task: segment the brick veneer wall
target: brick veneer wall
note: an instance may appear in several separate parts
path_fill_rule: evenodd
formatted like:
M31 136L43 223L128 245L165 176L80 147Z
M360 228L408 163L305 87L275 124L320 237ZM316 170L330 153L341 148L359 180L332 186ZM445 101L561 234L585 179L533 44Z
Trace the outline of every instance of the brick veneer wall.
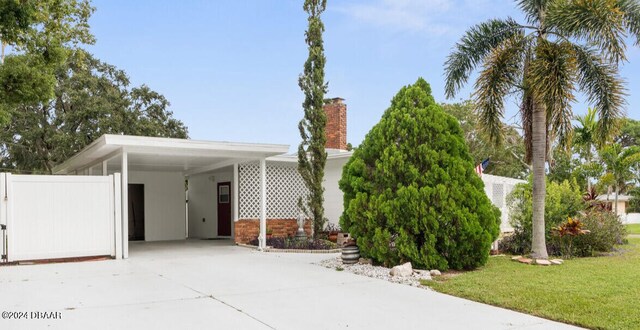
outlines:
M235 224L234 232L235 236L235 242L245 244L258 237L260 225L259 219L239 219ZM293 236L296 234L298 227L296 219L267 219L267 230L271 229L273 237L282 237ZM311 222L306 220L304 228L307 235L311 235Z
M347 109L346 104L343 103L344 100L340 98L335 98L330 100L325 104L324 109L327 117L326 132L327 140L325 146L327 148L334 149L347 150L347 114L346 116Z

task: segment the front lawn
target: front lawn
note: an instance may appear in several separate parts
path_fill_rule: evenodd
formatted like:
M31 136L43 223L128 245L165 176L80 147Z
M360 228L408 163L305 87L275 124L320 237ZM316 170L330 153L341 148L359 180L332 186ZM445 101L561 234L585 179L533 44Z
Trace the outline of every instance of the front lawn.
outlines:
M618 255L607 257L584 258L568 260L561 266L530 266L511 261L509 256L501 256L491 257L487 265L480 270L456 274L446 274L438 279L422 282L437 291L550 319L585 327L603 329L631 329L640 327L640 307L638 299L640 295L640 238L629 238L629 244L618 247L624 252Z
M630 225L626 225L627 232L630 234L640 234L640 224L628 224Z

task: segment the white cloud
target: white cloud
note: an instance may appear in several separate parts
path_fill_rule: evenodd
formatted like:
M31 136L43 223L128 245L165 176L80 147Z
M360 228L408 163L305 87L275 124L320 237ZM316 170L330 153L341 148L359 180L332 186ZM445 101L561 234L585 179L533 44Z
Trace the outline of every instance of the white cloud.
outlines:
M448 26L437 23L437 19L433 19L449 11L453 6L453 0L376 0L370 1L354 3L332 8L360 22L390 29L421 32L425 31L438 34L444 34L449 30Z

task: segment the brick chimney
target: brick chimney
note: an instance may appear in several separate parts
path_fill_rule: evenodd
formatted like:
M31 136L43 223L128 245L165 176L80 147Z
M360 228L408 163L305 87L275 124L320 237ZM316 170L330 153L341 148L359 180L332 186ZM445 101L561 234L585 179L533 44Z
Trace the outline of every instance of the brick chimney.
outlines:
M326 132L327 141L326 142L325 148L332 149L347 150L347 115L346 117L347 108L345 103L343 103L344 99L340 98L334 98L326 101L324 107L325 112L327 117Z

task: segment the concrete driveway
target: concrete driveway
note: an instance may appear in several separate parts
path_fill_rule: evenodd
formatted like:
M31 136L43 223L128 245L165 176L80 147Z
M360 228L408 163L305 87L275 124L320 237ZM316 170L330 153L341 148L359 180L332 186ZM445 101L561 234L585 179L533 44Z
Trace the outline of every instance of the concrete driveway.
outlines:
M0 329L270 329L328 329L338 328L361 329L540 329L571 328L566 325L426 290L324 268L311 263L336 255L281 254L263 253L231 245L223 241L186 241L178 242L130 244L130 259L58 264L0 267L0 312L27 312L26 316L13 313L12 317L27 317L22 319L0 319ZM36 312L58 312L59 319L34 319Z

